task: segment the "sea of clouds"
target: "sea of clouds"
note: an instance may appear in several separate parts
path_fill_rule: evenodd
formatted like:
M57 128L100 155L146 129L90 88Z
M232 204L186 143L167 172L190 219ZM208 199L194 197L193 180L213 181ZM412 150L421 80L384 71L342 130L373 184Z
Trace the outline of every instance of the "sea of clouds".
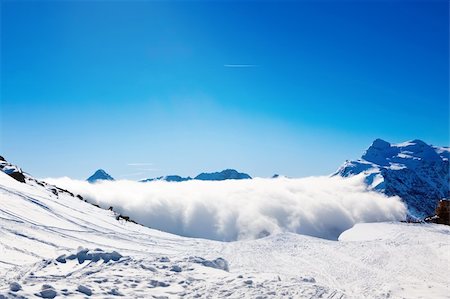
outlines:
M105 208L113 206L114 210L146 226L179 235L225 241L259 238L271 234L281 232L291 232L336 240L341 233L359 222L373 222L403 220L406 216L406 208L398 197L388 197L379 193L368 191L360 175L351 178L329 177L312 177L297 179L280 178L276 179L257 178L249 180L205 181L169 182L159 181L144 183L124 180L114 181L101 181L94 184L68 178L46 179L46 181L81 195L90 202Z

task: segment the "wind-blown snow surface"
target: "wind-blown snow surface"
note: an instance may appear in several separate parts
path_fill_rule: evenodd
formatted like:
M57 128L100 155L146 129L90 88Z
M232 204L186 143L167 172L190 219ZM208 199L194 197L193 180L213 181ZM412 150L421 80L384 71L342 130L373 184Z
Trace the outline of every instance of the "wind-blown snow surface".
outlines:
M113 212L100 209L63 192L58 196L42 187L20 183L0 171L0 298L68 297L73 298L110 298L121 295L125 298L180 298L403 298L448 298L449 284L448 269L450 262L450 228L442 225L420 225L396 223L359 224L347 231L336 241L289 233L274 234L262 239L231 242L222 242L181 237L161 232L128 222L116 221Z
M68 179L46 179L50 183L61 186L81 195L90 202L96 203L105 208L112 206L117 211L146 226L184 236L197 237L225 241L252 239L280 232L292 232L330 239L335 239L343 232L359 222L373 222L405 219L406 208L397 197L389 198L380 193L368 191L361 176L347 179L336 177L314 177L299 179L282 178L275 180L271 179L235 180L215 182L191 181L176 183L160 181L141 183L129 181L104 181L94 184Z

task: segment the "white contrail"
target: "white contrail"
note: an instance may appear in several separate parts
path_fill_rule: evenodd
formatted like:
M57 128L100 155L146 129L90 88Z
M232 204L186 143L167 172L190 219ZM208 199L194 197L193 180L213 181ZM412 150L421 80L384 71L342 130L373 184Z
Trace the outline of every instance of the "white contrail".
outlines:
M258 67L258 65L250 64L224 64L224 67L237 68L249 68Z

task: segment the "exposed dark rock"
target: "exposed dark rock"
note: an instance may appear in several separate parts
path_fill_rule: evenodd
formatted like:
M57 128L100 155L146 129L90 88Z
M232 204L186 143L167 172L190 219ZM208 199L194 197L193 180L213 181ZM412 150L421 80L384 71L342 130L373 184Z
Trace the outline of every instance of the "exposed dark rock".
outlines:
M25 177L23 173L18 171L16 172L12 172L7 174L16 180L22 183L25 183Z
M122 214L117 214L116 216L116 220L125 220L127 222L131 222L137 224L138 224L137 222L131 219L130 218L129 216L121 215Z
M56 188L52 188L50 189L49 189L53 194L57 196L58 194L58 192Z
M427 222L437 223L439 224L450 225L450 200L440 200L436 209L436 213L434 216L428 217L424 220Z

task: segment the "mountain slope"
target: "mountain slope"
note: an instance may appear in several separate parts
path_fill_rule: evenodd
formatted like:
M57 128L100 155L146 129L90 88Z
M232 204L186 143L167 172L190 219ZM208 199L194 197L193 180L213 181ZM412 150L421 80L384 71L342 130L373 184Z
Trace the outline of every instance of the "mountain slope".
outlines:
M73 193L69 191L47 183L43 181L37 179L25 172L18 166L14 165L7 161L0 155L0 173L7 175L18 182L31 186L38 187L38 189L46 190L47 192L51 192L54 196L65 195L75 197ZM83 198L79 195L75 196L79 199Z
M88 178L86 180L91 183L95 183L96 181L103 180L108 180L112 181L115 179L109 175L106 171L102 169L98 169L95 173Z
M380 139L376 139L363 155L361 159L346 162L333 174L347 177L362 173L366 176L366 183L370 188L384 193L389 196L396 195L402 198L407 205L411 216L421 218L434 214L437 203L440 199L449 198L449 186L450 182L449 169L449 155L450 151L448 147L437 147L429 145L419 139L399 144L392 144Z

